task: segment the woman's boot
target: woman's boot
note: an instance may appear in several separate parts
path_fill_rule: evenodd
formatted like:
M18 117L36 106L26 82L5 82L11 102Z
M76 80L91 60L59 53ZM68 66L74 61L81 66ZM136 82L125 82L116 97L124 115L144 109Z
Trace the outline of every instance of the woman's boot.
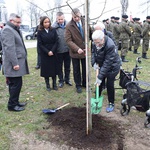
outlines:
M50 91L51 90L49 80L49 78L45 78L46 87L47 91Z
M56 76L54 77L52 77L53 83L53 88L54 90L58 90L58 88L56 82Z

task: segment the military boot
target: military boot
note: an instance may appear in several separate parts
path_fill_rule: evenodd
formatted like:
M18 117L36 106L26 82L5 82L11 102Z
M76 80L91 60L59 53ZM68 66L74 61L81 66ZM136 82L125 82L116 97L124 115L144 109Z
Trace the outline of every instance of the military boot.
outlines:
M142 53L142 58L146 59L150 59L148 58L146 53Z
M129 47L129 51L132 51L132 49L133 48Z
M137 49L134 49L133 54L139 54L141 53L137 52Z
M121 56L122 62L127 62L129 61L125 59L125 56Z

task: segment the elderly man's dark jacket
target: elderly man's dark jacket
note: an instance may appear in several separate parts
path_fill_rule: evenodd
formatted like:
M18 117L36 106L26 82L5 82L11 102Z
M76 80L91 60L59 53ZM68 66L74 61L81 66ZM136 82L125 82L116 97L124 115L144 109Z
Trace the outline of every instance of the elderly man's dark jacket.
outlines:
M108 77L106 76L109 75L113 74L119 70L121 65L121 61L119 56L117 52L115 50L115 45L113 41L107 36L105 36L105 42L102 48L98 50L97 49L96 47L93 43L92 50L92 57L91 62L92 60L92 65L93 67L94 63L97 63L99 65L100 69L98 77L101 80L103 80L104 77Z

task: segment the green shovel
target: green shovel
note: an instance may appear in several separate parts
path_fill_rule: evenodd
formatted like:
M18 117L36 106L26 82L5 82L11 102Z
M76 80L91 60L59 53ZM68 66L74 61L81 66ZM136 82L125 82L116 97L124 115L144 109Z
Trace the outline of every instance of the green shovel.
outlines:
M103 96L99 96L99 86L100 85L96 84L96 89L95 98L91 98L91 113L94 114L99 114L102 108L103 100ZM100 69L96 69L96 78L97 78L99 70Z

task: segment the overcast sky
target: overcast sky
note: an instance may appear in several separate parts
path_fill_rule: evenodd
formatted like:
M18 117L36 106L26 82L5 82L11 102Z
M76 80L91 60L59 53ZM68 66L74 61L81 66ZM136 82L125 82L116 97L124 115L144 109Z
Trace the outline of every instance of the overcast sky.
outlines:
M147 11L143 12L145 13L140 13L148 7L148 5L144 5L141 7L140 8L140 4L146 0L143 0L135 0L129 0L129 6L127 15L129 16L132 15L133 17L137 17L141 18L141 21L145 19L149 12ZM120 0L107 0L107 2L104 13L101 17L100 20L107 19L105 18L110 18L111 16L115 16L122 17L120 16L121 12L121 7ZM90 17L91 19L96 17L99 16L104 6L104 1L106 0L89 0L90 2ZM26 8L28 3L26 0L13 0L13 4L12 1L10 4L10 0L5 0L7 8L9 14L13 12L16 12L16 8L17 2L19 5L21 1L21 6L19 7ZM46 5L47 0L32 0L32 2L36 3L38 6L42 8L47 10L47 5ZM74 3L72 7L78 7L83 2L84 4L84 0L78 0L78 2ZM71 11L69 7L67 8L68 12L72 12ZM63 5L64 3L65 5L67 0L64 0L64 1ZM70 15L69 14L67 18L70 19ZM74 1L76 0L71 0L68 2Z

